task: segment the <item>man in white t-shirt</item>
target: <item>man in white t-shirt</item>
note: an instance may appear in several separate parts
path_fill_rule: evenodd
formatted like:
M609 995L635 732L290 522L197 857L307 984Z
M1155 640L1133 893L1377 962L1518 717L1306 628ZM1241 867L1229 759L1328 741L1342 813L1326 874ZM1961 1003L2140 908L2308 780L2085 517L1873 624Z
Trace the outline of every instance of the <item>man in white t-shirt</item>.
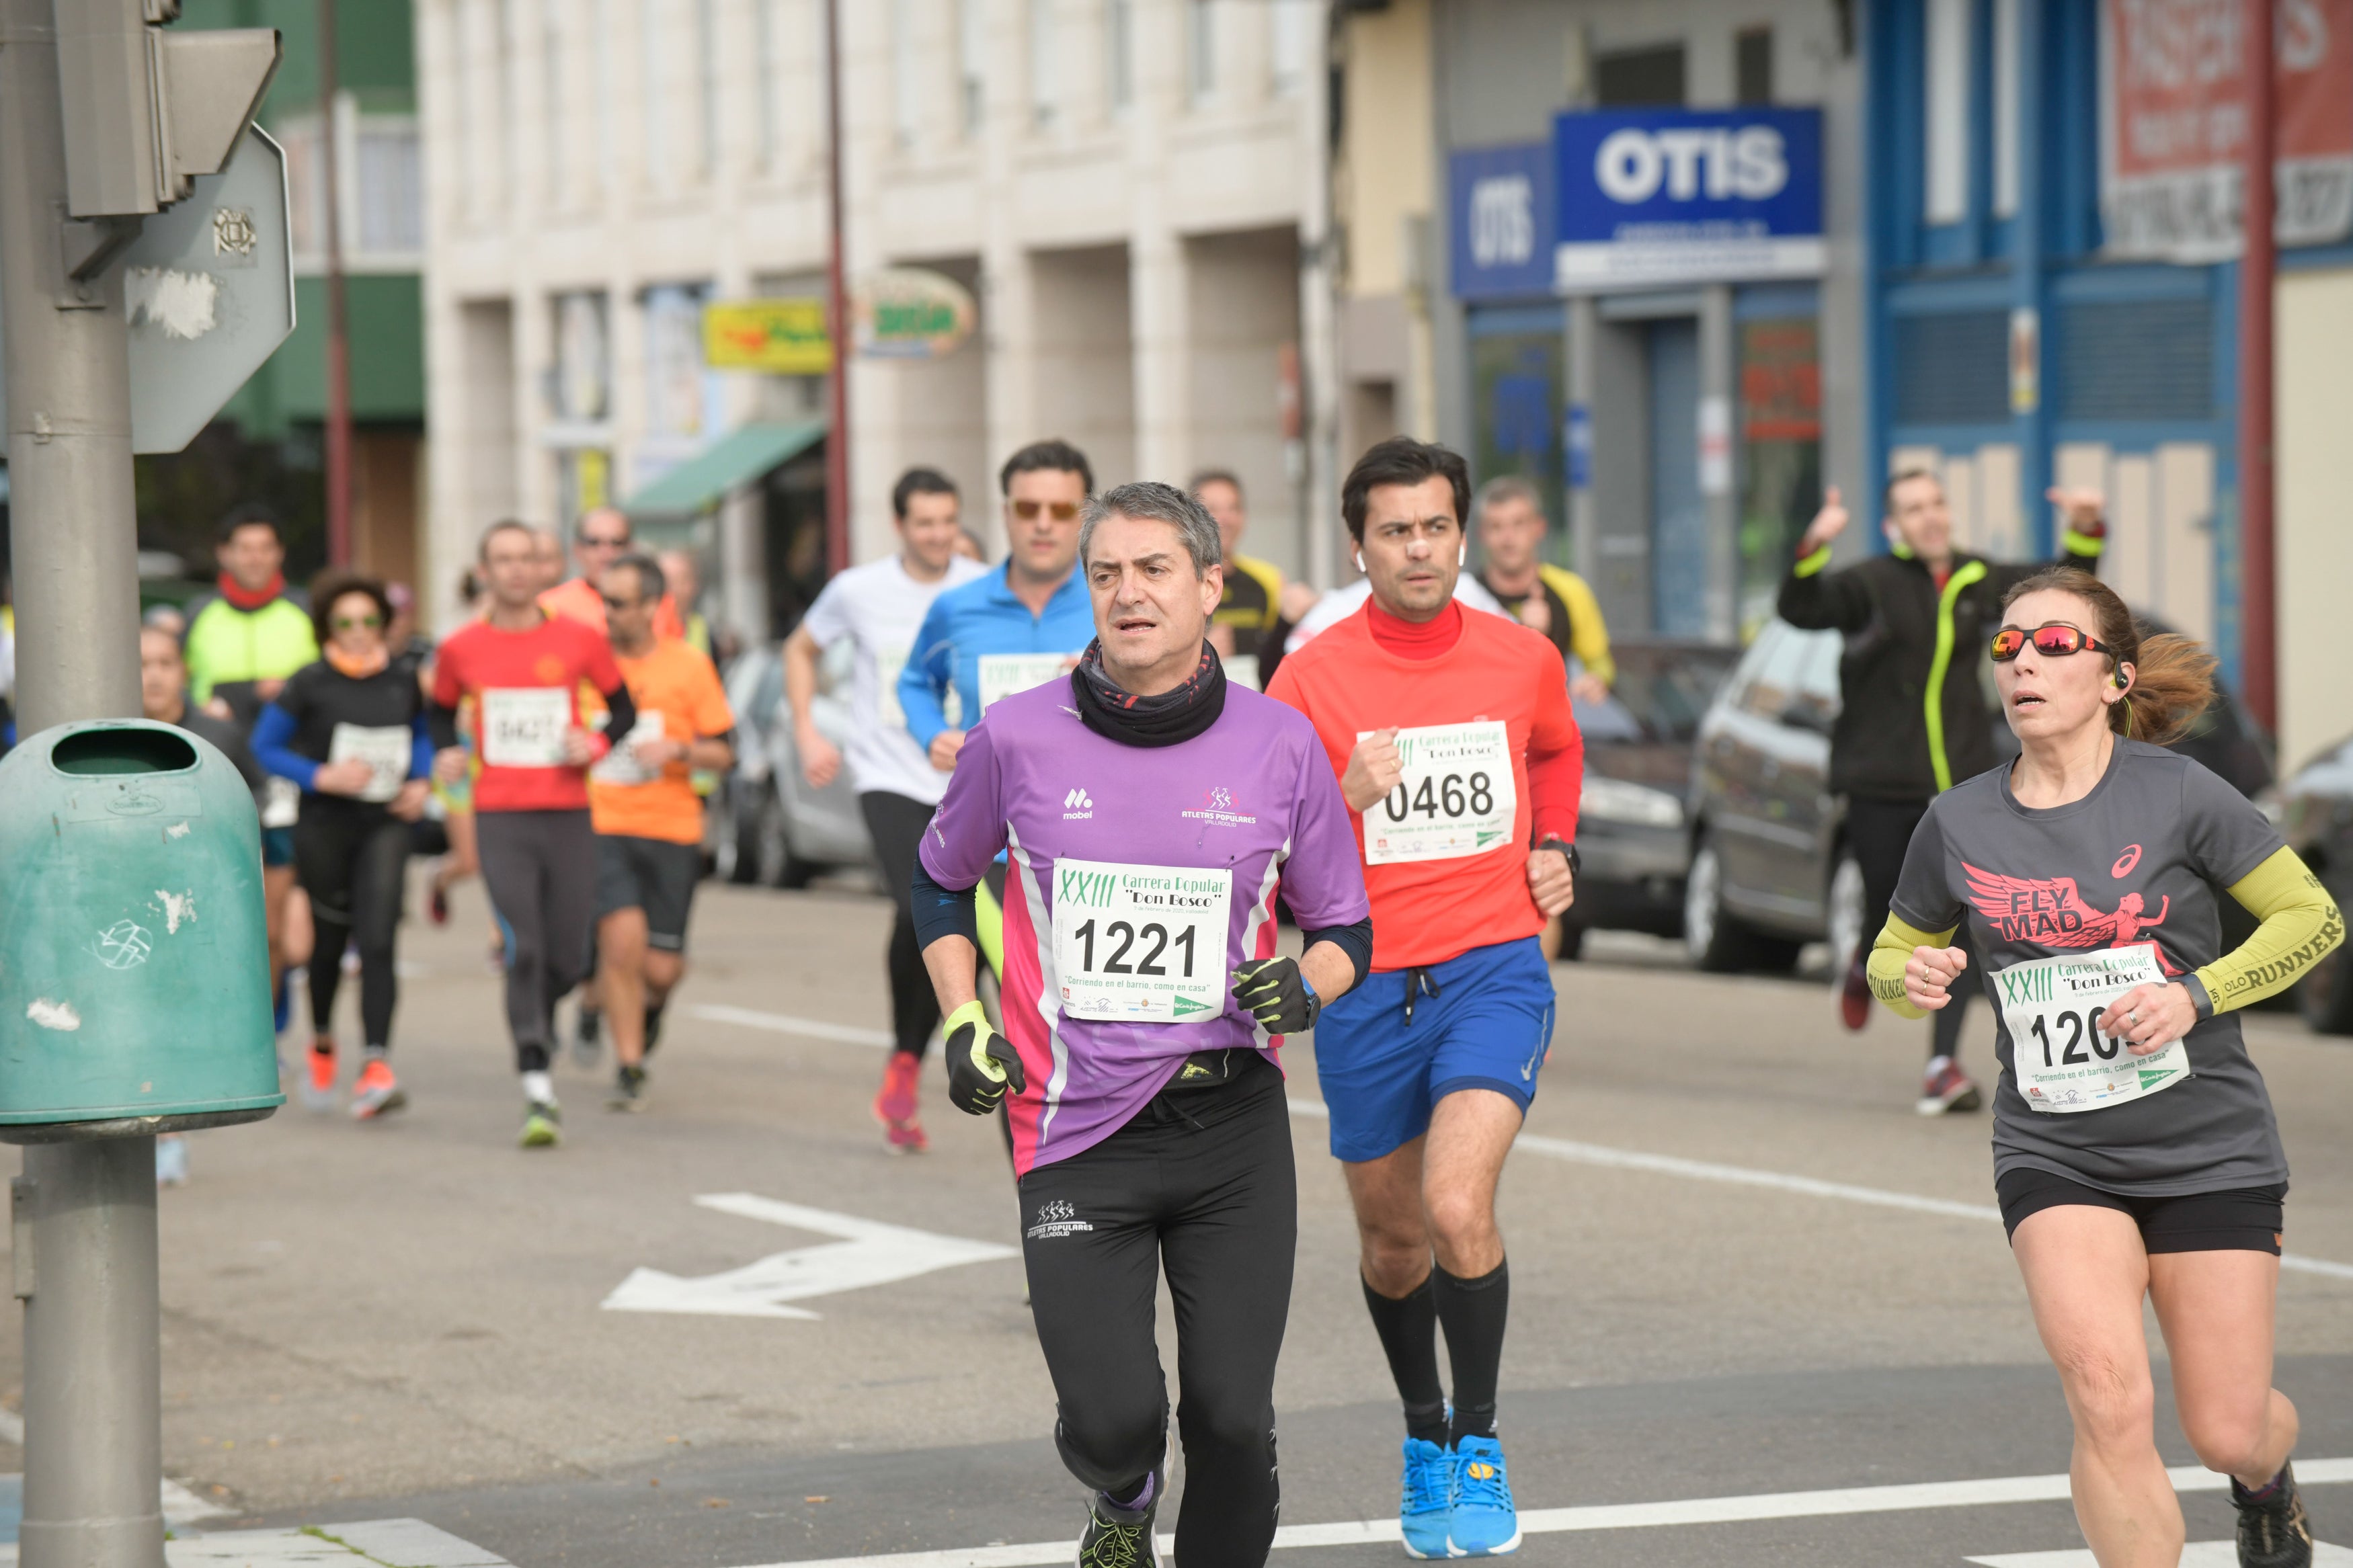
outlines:
M841 573L830 581L783 647L786 686L802 770L813 787L828 786L841 771L843 753L818 731L811 713L822 651L846 636L854 644L853 731L847 760L883 876L898 908L887 962L896 1043L873 1108L893 1151L920 1153L928 1146L917 1113L916 1086L927 1045L941 1016L922 957L911 905L913 864L921 838L951 775L934 767L908 731L895 690L931 601L944 590L985 574L987 568L960 553L959 497L954 483L937 470L918 467L904 472L892 491L900 552Z

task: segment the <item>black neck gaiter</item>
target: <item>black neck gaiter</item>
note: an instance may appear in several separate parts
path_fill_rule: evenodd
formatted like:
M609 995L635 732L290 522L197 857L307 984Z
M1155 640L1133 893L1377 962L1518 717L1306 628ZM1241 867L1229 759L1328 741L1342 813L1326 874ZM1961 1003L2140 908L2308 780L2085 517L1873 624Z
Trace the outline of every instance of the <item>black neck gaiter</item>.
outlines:
M1089 646L1070 679L1079 715L1089 729L1124 744L1155 749L1175 744L1204 733L1221 715L1226 694L1226 678L1215 650L1205 641L1199 664L1188 680L1166 693L1144 698L1129 694L1113 683L1104 669L1099 639Z

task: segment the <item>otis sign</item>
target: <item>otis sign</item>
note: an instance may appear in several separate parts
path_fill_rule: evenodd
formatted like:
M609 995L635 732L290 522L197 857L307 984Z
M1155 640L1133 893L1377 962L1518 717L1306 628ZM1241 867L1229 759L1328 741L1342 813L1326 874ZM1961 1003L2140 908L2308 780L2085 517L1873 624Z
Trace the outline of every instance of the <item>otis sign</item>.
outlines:
M1666 284L1818 276L1824 268L1820 177L1821 120L1818 109L1753 108L1726 110L1652 110L1569 113L1556 117L1553 151L1557 223L1553 265L1556 292L1577 293Z

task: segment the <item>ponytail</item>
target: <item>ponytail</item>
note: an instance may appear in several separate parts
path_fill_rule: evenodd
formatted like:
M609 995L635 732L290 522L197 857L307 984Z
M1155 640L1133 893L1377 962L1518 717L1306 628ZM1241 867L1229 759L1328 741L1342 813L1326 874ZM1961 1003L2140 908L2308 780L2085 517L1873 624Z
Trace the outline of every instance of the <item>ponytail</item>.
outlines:
M2186 735L2214 699L2216 659L2197 640L2173 633L2157 633L2144 639L2129 610L2110 586L2079 568L2059 565L2037 573L2014 585L2003 598L2003 610L2026 595L2042 591L2060 591L2083 600L2092 610L2093 635L2113 650L2108 661L2112 676L2121 664L2133 666L2133 677L2126 698L2106 707L2109 727L2120 735L2158 745L2167 745Z

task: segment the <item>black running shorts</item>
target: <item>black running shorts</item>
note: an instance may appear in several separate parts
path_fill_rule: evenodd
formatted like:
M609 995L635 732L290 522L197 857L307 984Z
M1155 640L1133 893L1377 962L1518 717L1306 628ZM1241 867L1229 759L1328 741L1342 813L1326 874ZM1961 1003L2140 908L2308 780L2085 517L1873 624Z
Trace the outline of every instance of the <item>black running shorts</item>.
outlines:
M647 919L649 947L665 952L683 952L691 899L702 871L701 847L638 837L600 834L596 838L596 916L598 920L625 909L640 909Z
M2105 1207L2128 1215L2138 1226L2147 1254L2247 1249L2278 1255L2282 1249L2285 1184L2166 1196L2133 1196L2097 1189L2041 1169L2019 1167L2000 1175L1996 1185L2006 1230L2014 1237L2017 1227L2028 1216L2047 1208L2070 1205Z

